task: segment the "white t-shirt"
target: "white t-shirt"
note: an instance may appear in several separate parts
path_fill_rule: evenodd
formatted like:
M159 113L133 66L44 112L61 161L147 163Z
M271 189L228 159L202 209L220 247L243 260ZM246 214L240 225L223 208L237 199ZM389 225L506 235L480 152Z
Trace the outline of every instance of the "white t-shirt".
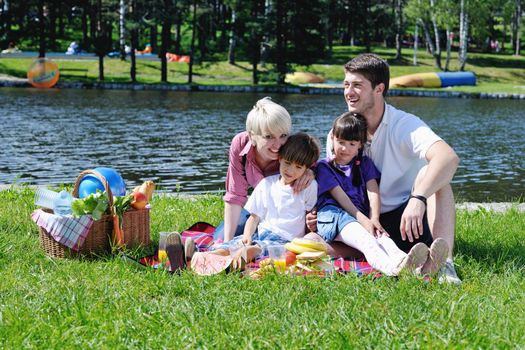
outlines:
M258 184L249 198L245 207L247 211L258 216L260 220L258 227L259 230L268 230L290 241L294 238L305 236L305 220L306 212L311 210L315 206L317 198L317 183L315 180L304 190L299 193L295 194L291 186L283 184L279 181L280 175L273 175L265 178Z
M418 117L395 108L386 103L383 118L370 143L366 145L364 154L371 158L381 174L380 185L381 213L389 212L399 207L408 200L417 175L421 168L427 164L425 156L431 145L442 139L431 130L429 126ZM332 154L331 135L330 131L327 142L327 154Z

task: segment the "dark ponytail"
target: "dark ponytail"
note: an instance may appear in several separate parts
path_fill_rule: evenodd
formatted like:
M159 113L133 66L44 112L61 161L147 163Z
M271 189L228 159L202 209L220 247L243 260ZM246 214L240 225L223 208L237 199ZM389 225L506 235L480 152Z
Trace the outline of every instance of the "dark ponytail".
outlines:
M356 157L356 158L352 167L352 183L354 187L358 187L360 186L362 181L361 178L361 167L363 152L362 148Z

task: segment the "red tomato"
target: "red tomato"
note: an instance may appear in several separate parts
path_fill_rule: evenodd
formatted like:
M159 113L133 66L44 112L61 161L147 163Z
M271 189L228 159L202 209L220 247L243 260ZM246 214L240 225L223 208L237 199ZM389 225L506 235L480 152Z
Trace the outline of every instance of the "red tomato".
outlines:
M286 265L291 265L295 263L296 259L296 254L290 251L287 251L285 254Z

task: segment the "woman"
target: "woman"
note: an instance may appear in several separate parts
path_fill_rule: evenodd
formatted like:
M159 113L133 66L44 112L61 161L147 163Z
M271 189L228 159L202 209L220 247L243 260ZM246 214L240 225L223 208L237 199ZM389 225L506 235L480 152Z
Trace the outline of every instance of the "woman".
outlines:
M214 239L224 239L224 243L230 240L235 236L242 234L246 219L249 214L242 209L248 198L248 190L255 187L266 176L277 174L279 170L278 152L281 146L286 142L291 131L291 117L285 108L274 102L270 98L266 97L257 102L247 116L246 125L246 131L237 134L231 142L229 154L229 164L226 179L226 193L223 198L225 203L224 216L224 223L217 228L214 234ZM294 184L294 191L299 192L306 188L314 178L313 172L309 170Z

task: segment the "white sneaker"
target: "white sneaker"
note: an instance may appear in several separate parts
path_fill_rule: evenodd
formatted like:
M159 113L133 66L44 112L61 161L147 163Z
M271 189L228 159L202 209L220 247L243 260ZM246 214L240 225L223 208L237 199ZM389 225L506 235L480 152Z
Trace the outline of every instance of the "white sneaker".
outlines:
M434 240L430 247L429 253L429 257L427 261L421 269L421 273L425 275L433 275L437 273L445 264L446 259L449 251L448 245L445 240L441 238L436 238L438 239Z
M417 273L417 269L420 269L423 265L428 260L429 254L429 248L425 244L420 242L414 245L406 256L402 260L394 271L394 275L398 275L402 270L407 270L413 273Z
M458 285L462 283L461 279L457 276L454 265L453 261L451 259L447 259L445 264L441 269L439 272L438 277L438 282L441 283L445 283L456 284Z

